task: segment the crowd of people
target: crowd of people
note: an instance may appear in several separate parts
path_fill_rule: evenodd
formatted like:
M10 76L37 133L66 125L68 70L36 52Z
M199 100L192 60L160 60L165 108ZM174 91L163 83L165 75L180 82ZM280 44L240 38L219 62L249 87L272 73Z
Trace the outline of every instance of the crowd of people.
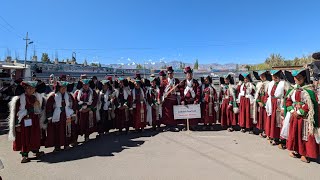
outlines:
M15 95L10 103L9 127L10 125L9 139L13 141L13 151L19 151L22 156L21 163L30 162L29 152L33 152L37 158L45 153L39 149L43 147L53 147L55 152L70 148L78 145L78 136L84 136L84 143L88 141L90 134L97 132L96 138L100 138L111 131L115 131L119 134L128 134L131 127L139 134L148 126L157 131L172 131L177 132L182 130L179 125L186 127L186 120L175 120L173 109L174 105L181 105L200 104L201 110L201 118L189 120L191 130L213 130L213 125L221 125L222 129L232 132L239 128L244 133L257 134L279 148L288 150L291 157L298 158L307 163L319 157L319 146L320 140L319 133L318 108L320 94L317 81L311 81L309 68L289 71L275 70L268 70L243 73L239 74L239 82L235 82L235 78L230 73L220 78L220 83L218 87L214 85L210 76L205 76L199 81L193 78L193 70L188 66L184 70L186 77L183 81L175 78L173 67L167 67L166 71L161 71L157 78L154 74L144 80L138 73L134 79L128 78L107 76L100 81L95 77L88 79L87 75L82 75L78 84L70 83L65 75L60 76L59 81L53 82L51 87L40 81L16 81Z

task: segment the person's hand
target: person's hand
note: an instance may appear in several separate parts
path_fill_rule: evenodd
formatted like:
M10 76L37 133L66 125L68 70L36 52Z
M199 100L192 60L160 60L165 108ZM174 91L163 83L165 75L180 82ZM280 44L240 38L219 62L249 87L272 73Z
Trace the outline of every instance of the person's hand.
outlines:
M260 107L264 107L264 104L262 102L258 102L259 106Z
M185 105L185 102L183 101L182 100L181 105Z
M295 110L292 114L293 116L297 118L299 116Z

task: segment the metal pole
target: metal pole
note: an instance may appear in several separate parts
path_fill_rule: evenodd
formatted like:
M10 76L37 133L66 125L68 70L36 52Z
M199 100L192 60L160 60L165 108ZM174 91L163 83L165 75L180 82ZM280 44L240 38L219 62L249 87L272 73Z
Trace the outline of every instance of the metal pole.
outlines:
M26 38L24 39L22 39L26 41L25 50L25 56L24 63L24 67L26 67L27 54L28 42L30 39L28 39L28 33L27 31Z

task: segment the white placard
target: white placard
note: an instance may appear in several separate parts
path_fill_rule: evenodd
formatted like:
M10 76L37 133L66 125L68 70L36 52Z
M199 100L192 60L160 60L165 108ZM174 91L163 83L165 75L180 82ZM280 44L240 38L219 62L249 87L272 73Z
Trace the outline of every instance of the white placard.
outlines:
M177 105L173 106L174 114L174 119L192 119L201 118L201 113L200 104L193 104L191 105Z
M32 119L25 119L24 122L24 126L27 127L32 126Z

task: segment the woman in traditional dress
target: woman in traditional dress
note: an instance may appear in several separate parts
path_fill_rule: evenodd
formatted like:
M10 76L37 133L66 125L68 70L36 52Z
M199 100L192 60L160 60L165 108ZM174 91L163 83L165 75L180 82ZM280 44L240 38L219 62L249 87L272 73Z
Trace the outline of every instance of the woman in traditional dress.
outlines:
M31 150L37 158L45 153L39 151L41 144L41 129L45 128L44 121L45 121L44 100L43 96L36 92L36 88L38 83L37 81L22 81L21 84L24 88L24 92L14 97L9 104L10 108L10 114L8 118L9 122L9 140L13 141L13 151L19 151L22 156L21 163L25 163L30 162L28 155Z
M159 130L160 128L161 123L159 115L159 101L160 103L159 96L159 89L156 85L156 78L152 77L149 78L151 85L147 90L146 94L147 106L147 122L151 122L151 124L150 124L153 128L155 130Z
M269 84L268 86L267 101L265 106L267 115L268 116L266 120L265 127L265 131L267 138L269 141L271 145L276 145L281 144L280 136L280 132L282 124L281 113L281 109L283 106L284 97L286 92L286 85L287 83L282 79L284 79L284 75L282 71L280 70L271 70L270 72L272 76L272 80Z
M210 128L210 130L213 130L213 126L212 125L216 123L216 109L215 109L217 101L217 94L215 89L212 85L212 79L210 76L206 76L202 85L202 91L201 89L202 97L202 110L203 108L202 115L202 119L206 129Z
M49 94L46 106L46 114L48 121L47 136L45 146L48 147L54 147L54 151L60 151L62 146L64 146L64 149L68 149L70 144L74 144L77 138L75 116L76 105L73 97L67 90L69 83L65 81L58 81L55 87L55 91Z
M135 130L139 131L143 131L146 125L146 105L144 92L142 88L141 87L141 82L140 80L136 80L135 83L135 87L132 91L133 105L133 126Z
M256 128L260 130L260 136L264 138L266 137L265 132L265 128L264 130L266 120L267 118L267 114L265 109L265 105L267 100L268 94L267 96L268 89L268 85L272 78L269 72L270 71L263 70L261 71L256 72L254 71L253 73L255 77L259 81L256 86L256 92L254 98L255 104L254 102L253 117L253 124L256 124Z
M287 148L290 152L289 155L295 158L300 157L301 161L308 163L310 162L310 159L317 159L319 155L319 145L320 141L319 132L318 111L316 95L312 89L312 85L308 83L310 83L310 78L308 70L303 69L301 70L293 70L292 75L296 84L289 90L286 96L285 111L286 114L284 124L281 135L285 137L287 136Z
M79 135L84 135L85 137L85 141L86 143L89 139L89 135L94 132L95 132L97 128L96 115L96 110L97 100L98 98L96 92L89 87L90 81L90 79L83 79L81 80L82 84L82 88L78 90L74 93L74 98L76 102L77 106L77 111L78 125L78 129Z
M224 129L226 126L229 132L235 131L234 130L234 128L237 124L237 119L236 115L237 115L239 111L238 106L236 102L236 91L234 83L234 80L230 73L224 77L220 77L221 89L220 93L219 94L219 99L222 103L220 109L220 121L221 125Z
M241 132L246 132L248 129L250 134L253 134L253 108L254 100L253 96L255 92L255 86L251 83L252 81L250 73L244 73L239 75L239 80L243 81L243 82L240 87L239 91L238 100L237 98L239 105L239 124L241 128Z
M98 131L99 135L101 135L105 133L107 133L112 129L115 127L114 122L116 117L115 114L115 104L116 96L115 92L112 87L109 80L103 80L101 81L102 85L102 89L99 93L97 108L97 112L100 114L97 114L98 126Z

